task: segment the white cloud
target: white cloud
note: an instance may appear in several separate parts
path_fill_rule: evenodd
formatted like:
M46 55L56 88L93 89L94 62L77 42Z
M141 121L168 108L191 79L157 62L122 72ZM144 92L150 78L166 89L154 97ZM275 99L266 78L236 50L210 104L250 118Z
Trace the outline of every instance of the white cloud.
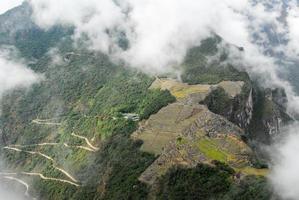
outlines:
M110 0L91 0L87 1L77 0L64 0L58 3L56 0L31 0L30 2L33 7L34 11L33 17L38 25L44 28L48 28L56 24L76 26L76 30L75 37L80 37L83 33L88 35L92 41L93 46L92 48L100 50L106 53L108 53L110 46L113 42L106 33L107 29L112 29L115 27L121 27L124 23L124 15L121 11L121 8L117 6Z
M30 69L20 62L17 62L9 59L7 52L1 51L0 52L0 97L6 92L13 89L21 87L27 87L39 80L41 77Z
M3 185L2 187L1 183L0 181L0 200L24 200L27 198L23 197L25 195L19 194L22 192L16 191L12 191L8 189L8 188Z
M219 34L226 42L245 47L247 49L254 49L252 39L251 30L260 30L263 24L274 22L277 17L280 13L273 9L269 12L262 3L253 4L248 0L226 0L222 1L214 0L200 0L196 1L190 0L154 0L150 1L142 0L127 0L123 1L97 0L84 1L80 0L65 0L57 4L57 1L51 0L30 0L34 10L34 19L41 27L48 28L56 24L71 25L76 27L76 32L75 37L79 37L82 34L87 34L91 40L91 48L105 52L124 59L131 65L142 69L148 72L165 72L173 70L173 67L182 62L188 48L198 44L203 39L211 35L212 32ZM117 40L111 34L116 29L125 32L130 42L129 50L123 51L117 48ZM110 36L106 31L110 29Z
M299 184L299 178L298 174L299 164L299 160L297 159L299 150L299 135L298 130L299 126L298 124L290 127L285 132L286 136L284 138L280 138L280 140L271 150L272 152L272 156L274 163L272 172L269 177L273 185L275 190L278 195L285 199L292 200L299 200L299 192L297 187Z
M79 38L83 33L90 37L90 49L99 50L110 55L115 58L125 60L129 65L150 73L161 73L174 71L182 61L189 48L199 44L201 40L215 33L221 36L225 42L246 48L245 53L241 55L232 54L231 59L237 66L245 68L249 73L263 78L264 86L271 87L279 86L285 88L290 98L289 110L294 110L294 105L298 105L295 110L299 112L299 102L288 82L281 80L278 74L279 67L276 63L277 59L264 54L271 44L271 40L265 31L265 26L270 26L274 36L279 37L288 34L291 42L286 44L282 43L271 47L274 52L284 52L297 51L299 47L297 19L298 7L294 0L290 2L290 13L287 17L287 26L282 17L283 1L270 1L264 0L260 1L246 0L225 0L221 1L215 0L162 0L125 0L121 1L101 0L92 0L88 1L78 0L65 0L58 4L53 0L30 0L34 11L34 19L41 27L48 28L56 24L71 25L76 28L75 38ZM129 41L130 47L124 51L118 47L115 35L115 30L124 32Z
M22 0L1 0L0 3L0 14L4 13L5 12L10 9L19 5L24 1Z
M16 61L11 58L13 53L5 49L0 49L0 102L5 93L11 90L18 88L26 88L38 81L41 80L42 76L36 73L30 69L24 64L20 61ZM0 200L11 200L9 199L18 200L24 200L22 192L24 188L11 190L7 187L6 181L3 182L3 176L0 180ZM3 164L0 159L0 170ZM0 112L1 115L1 109Z
M299 55L299 25L298 27L299 21L299 8L296 2L293 2L290 6L289 10L288 11L289 14L287 18L287 22L289 30L288 35L288 39L291 41L288 43L289 49L289 53L296 57L298 57Z

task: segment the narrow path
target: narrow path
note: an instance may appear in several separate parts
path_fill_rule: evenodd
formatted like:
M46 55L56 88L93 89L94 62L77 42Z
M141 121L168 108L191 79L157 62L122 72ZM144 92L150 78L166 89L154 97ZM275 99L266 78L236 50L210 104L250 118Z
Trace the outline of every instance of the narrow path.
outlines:
M47 159L48 160L49 160L52 162L52 166L56 169L63 173L64 174L70 179L75 182L78 182L75 178L66 171L63 169L58 167L56 164L55 160L49 156L45 154L38 152L31 151L27 151L12 147L4 147L4 149L16 151L18 152L22 152L27 153L33 155L38 155Z
M62 124L60 123L54 122L50 122L54 119L43 119L45 120L41 119L36 119L31 121L33 122L31 123L42 125L52 125L59 126Z
M92 145L88 138L87 138L83 136L78 135L74 133L71 134L71 135L80 139L85 140L86 144L92 149L95 151L98 151L99 149L99 148Z
M65 148L66 147L73 148L77 148L86 150L91 152L95 152L95 150L91 148L83 146L73 146L66 143L64 143Z
M21 174L31 176L38 176L42 179L45 180L49 180L61 182L66 183L73 185L77 187L81 186L80 185L71 181L66 180L62 179L47 177L46 177L42 174L41 173L25 172L21 172Z
M19 175L19 174L22 175L33 176L37 176L44 180L48 180L60 182L65 183L67 183L77 187L80 187L80 185L71 181L68 180L55 178L47 177L40 173L28 172L12 173L10 173L0 172L0 175L6 176Z
M60 144L62 143L40 143L42 144L38 144L22 145L10 145L7 147L5 148L15 148L13 149L20 148L34 147L39 146L53 146L62 145L68 148L76 148L86 150L91 152L95 152L95 150L88 147L75 145L70 145L66 143Z
M16 145L18 144L12 145L8 145L11 147L15 147L24 148L28 147L43 146L55 146L60 144L58 143L40 143L42 144L37 144L23 145Z

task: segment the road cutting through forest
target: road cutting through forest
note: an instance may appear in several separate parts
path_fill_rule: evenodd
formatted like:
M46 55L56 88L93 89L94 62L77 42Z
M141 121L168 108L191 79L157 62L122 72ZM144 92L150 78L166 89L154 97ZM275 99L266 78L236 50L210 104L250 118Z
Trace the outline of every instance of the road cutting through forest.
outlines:
M99 148L92 145L88 138L87 138L83 136L78 135L74 133L70 134L75 137L79 138L83 140L85 140L86 144L92 149L95 151L98 151L99 149Z
M75 178L69 173L65 170L57 166L57 164L55 160L51 157L43 153L37 151L23 150L21 148L35 147L42 146L53 146L62 145L68 148L74 148L81 149L92 152L95 152L99 150L99 148L94 146L87 137L81 136L74 133L70 134L72 136L79 139L84 140L87 145L88 146L76 145L71 145L67 143L54 143L56 142L50 143L52 142L36 144L22 145L17 144L4 147L2 148L4 149L19 152L23 152L28 154L40 156L50 161L55 169L59 171L71 180L59 179L60 178L47 177L40 173L32 172L9 173L6 173L0 172L0 177L2 174L3 178L11 180L16 181L26 187L26 190L25 195L28 196L29 185L27 183L20 179L13 177L14 176L18 175L37 176L44 180L56 181L59 182L66 183L79 187L79 181ZM42 125L50 125L57 126L61 125L61 123L53 122L53 119L36 119L31 121L33 122L31 123Z
M42 179L45 180L49 180L61 182L66 183L73 185L77 187L81 186L80 185L71 181L68 180L55 178L47 177L40 173L26 172L21 172L21 174L31 176L38 176Z
M50 125L59 126L63 123L53 122L51 121L54 119L34 119L36 120L32 120L32 123L40 125Z
M66 183L70 184L77 187L79 187L81 186L77 183L75 183L71 181L63 179L54 178L50 177L47 177L40 173L31 172L27 172L13 173L7 172L9 173L4 172L0 172L0 177L1 175L4 176L11 176L16 175L14 176L20 175L33 176L37 176L44 180L57 181L57 182Z
M55 146L60 144L58 143L43 143L39 144L35 144L25 145L21 145L13 144L15 145L10 145L10 147L24 148L28 147L43 146Z
M52 166L56 169L63 173L65 175L70 179L75 182L78 182L75 178L66 171L63 169L58 167L54 159L49 156L39 152L31 151L22 150L14 147L4 147L4 149L11 150L19 152L22 152L27 153L33 155L38 155L47 159L48 161L49 159L52 163Z
M76 148L81 149L92 152L95 152L95 150L91 148L79 145L80 146L76 146L70 145L66 143L62 144L66 147L71 148Z
M41 144L37 144L23 145L11 145L8 147L13 148L26 148L30 147L43 146L55 146L62 145L68 148L74 148L81 149L92 152L95 152L95 150L91 148L80 145L70 145L66 143L60 144L62 143L39 143Z
M92 145L89 139L83 136L78 135L74 133L72 133L71 136L84 140L85 140L86 143L90 148L83 146L72 146L67 144L66 147L78 148L93 152L97 151L100 149ZM42 125L50 125L59 126L63 123L53 122L51 121L59 119L57 118L53 118L51 119L38 119L32 120L32 123ZM59 145L56 143L44 143L45 146L46 145ZM42 144L37 144L41 146L44 145Z

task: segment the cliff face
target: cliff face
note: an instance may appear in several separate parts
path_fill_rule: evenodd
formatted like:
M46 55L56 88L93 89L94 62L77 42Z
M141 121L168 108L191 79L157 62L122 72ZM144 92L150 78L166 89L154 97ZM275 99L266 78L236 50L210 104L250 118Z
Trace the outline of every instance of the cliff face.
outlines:
M229 95L223 87L218 88L211 92L203 102L207 105L209 109L213 112L223 116L232 122L236 124L241 128L246 130L250 124L252 118L253 112L253 90L250 84L246 82L246 83L243 82L239 89L239 93L233 96Z
M203 41L200 47L190 49L183 64L184 71L182 77L183 81L190 84L212 84L216 85L218 84L223 87L214 87L212 91L202 101L202 103L208 106L209 110L215 113L223 116L243 129L247 130L250 124L253 114L253 95L254 93L251 81L249 75L245 72L237 70L234 66L225 63L227 56L227 52L224 50L218 47L222 40L222 39L216 36L214 37ZM232 47L240 51L244 51L244 48ZM220 59L211 59L212 56L219 57L220 55ZM238 92L230 95L230 91L236 91L236 88ZM234 85L226 84L233 80Z
M250 139L257 141L261 143L270 144L273 140L277 134L280 134L281 127L293 121L292 117L289 116L286 111L287 98L285 92L281 89L278 88L274 89L263 89L255 88L254 101L254 109L252 122L248 130Z
M221 115L241 128L245 130L247 139L264 143L269 144L277 134L279 134L282 126L292 121L292 118L287 114L286 110L287 98L285 92L281 88L269 89L261 89L256 87L252 87L248 82L242 86L242 91L237 95L233 97L228 95L228 93L222 88L218 88L212 91L205 99L203 103L207 105L210 110L215 113Z

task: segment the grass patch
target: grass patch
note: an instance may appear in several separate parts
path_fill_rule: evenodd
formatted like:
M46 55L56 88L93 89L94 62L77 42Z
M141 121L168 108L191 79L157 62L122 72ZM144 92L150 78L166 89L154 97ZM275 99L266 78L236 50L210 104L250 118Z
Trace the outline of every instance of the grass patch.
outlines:
M208 92L210 87L208 86L202 86L196 85L198 86L191 86L184 88L179 88L181 89L174 88L171 92L171 94L177 98L178 99L186 98L187 97L191 94L200 93L206 93Z
M263 168L265 169L258 169L251 167L243 167L245 168L237 169L235 170L239 172L240 172L246 175L264 176L265 178L269 173L269 169Z
M200 151L208 158L212 160L216 160L222 162L227 163L228 159L229 156L224 152L218 148L216 144L211 140L207 139L202 139L201 141L200 139L198 146Z

